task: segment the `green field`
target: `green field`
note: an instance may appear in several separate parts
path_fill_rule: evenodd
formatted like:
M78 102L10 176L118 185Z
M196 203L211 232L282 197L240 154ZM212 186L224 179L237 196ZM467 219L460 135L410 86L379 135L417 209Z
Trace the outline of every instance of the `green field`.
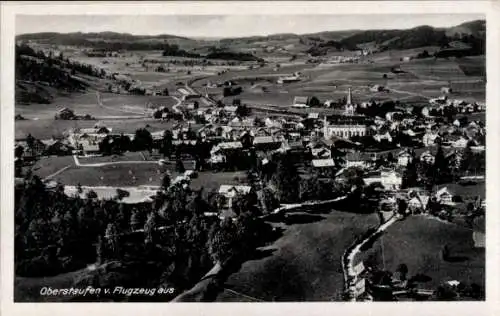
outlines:
M426 275L433 279L421 285L422 288L435 289L441 281L452 280L457 280L469 283L476 283L483 286L485 282L485 254L484 249L473 248L472 230L454 224L420 216L415 216L396 223L389 227L383 237L377 241L371 249L358 258L375 262L382 269L384 265L383 258L385 258L385 268L394 272L400 263L405 263L408 267L410 276L418 273ZM441 249L447 244L451 250L451 254L456 260L445 262L441 256ZM384 256L382 256L382 242L384 251Z
M73 128L89 128L94 127L98 122L101 126L105 126L112 129L112 133L134 133L137 129L146 128L151 132L160 131L167 129L171 129L177 123L173 121L163 121L151 119L114 119L94 121L78 120L74 121L56 120L50 119L42 119L38 120L31 120L15 121L15 139L24 139L30 132L35 138L42 139L48 139L54 136L58 137L63 136L63 133ZM193 125L192 128L198 128L200 125Z
M378 224L377 215L362 215L333 211L320 217L313 217L309 220L302 218L296 220L297 223L286 225L284 235L265 249L273 253L265 258L245 262L241 267L240 271L230 276L225 285L226 288L266 301L324 301L339 300L343 289L343 275L341 265L341 257L346 248L354 241L357 236L363 233L369 228ZM232 293L225 291L218 296L217 301L241 301L240 297L236 299ZM295 216L309 216L306 214L296 214Z

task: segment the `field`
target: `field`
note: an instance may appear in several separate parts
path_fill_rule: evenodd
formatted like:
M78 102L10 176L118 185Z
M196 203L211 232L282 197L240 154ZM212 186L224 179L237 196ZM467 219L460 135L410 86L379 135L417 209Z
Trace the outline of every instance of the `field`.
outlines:
M38 120L24 120L15 122L15 139L23 139L30 133L38 139L48 139L54 136L58 137L63 135L63 133L73 128L89 128L93 127L97 124L111 128L113 133L133 133L140 128L147 128L150 132L161 131L172 128L177 123L173 121L163 121L152 119L111 119L95 121L97 120L90 121L82 120L71 121L47 119L42 119ZM200 125L193 125L192 128L198 128Z
M220 76L215 76L194 82L194 87L201 88L207 81L222 82L226 80L234 80L243 88L243 92L237 96L224 99L230 102L234 98L239 98L244 103L257 105L262 104L272 104L279 107L292 105L294 96L317 96L322 102L331 99L335 100L346 96L347 90L351 87L354 102L360 103L371 100L399 100L403 102L420 102L427 103L427 99L441 96L441 87L451 85L453 90L451 98L459 98L471 101L485 101L485 86L482 76L485 70L484 57L471 57L452 60L439 59L435 60L433 58L401 62L397 56L405 56L404 52L378 59L378 53L372 58L376 63L367 62L356 64L325 64L315 65L298 63L291 66L283 66L276 71L268 67L252 70L226 73ZM277 86L276 81L279 76L289 75L297 71L302 72L302 81ZM381 85L388 88L391 92L372 92L368 88L375 84ZM402 73L392 73L391 68L400 66ZM221 94L221 88L209 91ZM262 91L263 86L267 88L267 92ZM415 55L410 52L409 56Z
M58 157L54 156L50 157L45 157L36 162L33 168L33 173L43 178L58 172L51 179L66 185L77 185L78 183L84 186L124 186L147 185L160 185L164 174L167 170L170 172L172 179L179 175L175 170L175 165L173 162L163 166L158 165L155 161L150 160L148 156L145 155L148 161L144 161L142 154L139 152L130 153L114 158L113 156L101 157L79 158L80 163L84 164L97 163L111 163L100 167L80 167L76 166L72 156ZM246 173L242 171L234 172L199 172L198 177L192 179L191 186L194 190L202 188L208 190L218 189L221 184L239 184L246 183ZM192 162L187 161L183 163L187 170L194 168ZM140 163L127 163L127 161L143 161ZM125 162L115 164L112 162ZM67 167L67 169L60 170Z
M405 263L408 267L410 276L420 273L429 276L432 280L421 285L423 288L434 289L443 281L450 280L457 280L469 283L476 283L483 286L485 282L485 254L484 249L478 249L473 247L472 230L453 224L421 216L415 216L394 224L387 230L382 239L377 241L372 248L359 258L377 263L380 268L384 266L382 254L382 242L383 244L386 270L395 271L400 263ZM441 256L441 249L447 244L451 251L452 260L444 261Z
M144 115L145 109L147 104L162 105L170 107L176 103L175 99L169 96L147 96L125 95L106 93L101 93L101 100L104 106L98 106L96 92L89 91L85 93L77 94L70 96L57 96L52 104L42 104L16 105L15 113L20 114L28 119L53 119L57 111L65 107L73 110L76 115L84 115L89 114L98 119L103 119L107 117L139 117Z
M56 172L68 166L74 166L74 161L72 156L62 156L60 157L54 156L50 157L43 157L36 162L32 169L33 173L39 177L44 178L55 173Z
M243 264L240 271L230 276L226 283L225 288L265 301L323 301L340 300L340 296L343 289L343 275L341 265L341 257L345 249L353 242L356 237L364 232L369 228L378 224L378 218L374 215L363 215L334 211L318 216L298 213L290 216L290 222L285 227L284 235L271 245L262 249L273 253L264 258L250 261ZM241 301L241 297L236 299L233 293L226 290L218 296L217 301Z

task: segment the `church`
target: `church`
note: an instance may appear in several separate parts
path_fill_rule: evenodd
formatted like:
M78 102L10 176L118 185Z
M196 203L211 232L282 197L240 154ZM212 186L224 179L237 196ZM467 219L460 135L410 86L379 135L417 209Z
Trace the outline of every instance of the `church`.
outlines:
M324 117L323 126L323 133L325 138L329 138L335 136L348 139L355 136L363 136L370 135L369 123L366 117L362 115L355 115L356 105L352 101L352 95L351 88L348 89L347 101L345 105L345 109L343 115Z

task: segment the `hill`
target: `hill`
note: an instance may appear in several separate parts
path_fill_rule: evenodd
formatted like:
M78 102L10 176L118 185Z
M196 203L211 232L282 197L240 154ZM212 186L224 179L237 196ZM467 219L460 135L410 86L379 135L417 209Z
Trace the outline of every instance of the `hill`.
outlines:
M106 74L103 70L98 69L91 66L68 60L61 55L56 57L52 56L47 56L41 51L35 52L31 47L24 45L16 45L15 50L15 69L16 91L15 99L17 104L41 103L50 104L55 94L60 94L84 91L89 87L89 82L82 77L99 78L104 78Z
M481 20L467 22L450 28L436 28L429 26L419 26L411 29L371 30L353 30L329 31L306 34L276 34L265 36L257 36L216 39L197 39L165 34L159 35L135 35L123 33L108 32L94 33L43 33L25 34L17 36L17 40L27 40L60 45L73 45L98 49L119 50L164 50L166 44L175 44L184 49L196 49L202 47L213 46L225 49L229 48L244 49L254 48L269 45L281 46L292 45L298 48L304 48L303 52L319 47L320 55L331 49L355 50L369 43L374 47L381 50L392 49L410 49L428 46L444 46L450 42L459 40L470 45L471 39L481 39L484 43L486 31L486 20Z

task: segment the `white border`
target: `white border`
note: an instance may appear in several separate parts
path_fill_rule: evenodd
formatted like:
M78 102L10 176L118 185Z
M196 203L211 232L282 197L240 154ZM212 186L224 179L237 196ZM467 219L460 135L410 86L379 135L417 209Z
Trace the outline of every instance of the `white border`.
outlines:
M496 209L499 204L500 173L496 165L499 161L500 110L499 97L500 77L499 56L500 28L500 3L496 1L422 1L305 2L186 2L173 2L136 3L82 2L2 2L1 13L1 101L0 105L1 131L0 137L1 147L1 189L0 194L1 226L1 306L0 315L57 315L78 314L85 315L95 313L129 315L151 314L182 315L204 314L231 315L238 313L245 315L321 315L328 313L356 315L398 313L409 315L500 315L499 288L500 282L498 240L499 216ZM99 15L135 15L210 14L214 15L287 14L422 14L485 13L487 20L487 204L487 240L486 283L487 301L478 303L442 303L438 302L416 303L374 303L370 304L322 303L208 303L147 304L143 303L79 303L77 308L73 303L57 304L13 303L13 186L13 180L14 102L14 27L16 14L45 15L49 14L68 15L92 14Z

